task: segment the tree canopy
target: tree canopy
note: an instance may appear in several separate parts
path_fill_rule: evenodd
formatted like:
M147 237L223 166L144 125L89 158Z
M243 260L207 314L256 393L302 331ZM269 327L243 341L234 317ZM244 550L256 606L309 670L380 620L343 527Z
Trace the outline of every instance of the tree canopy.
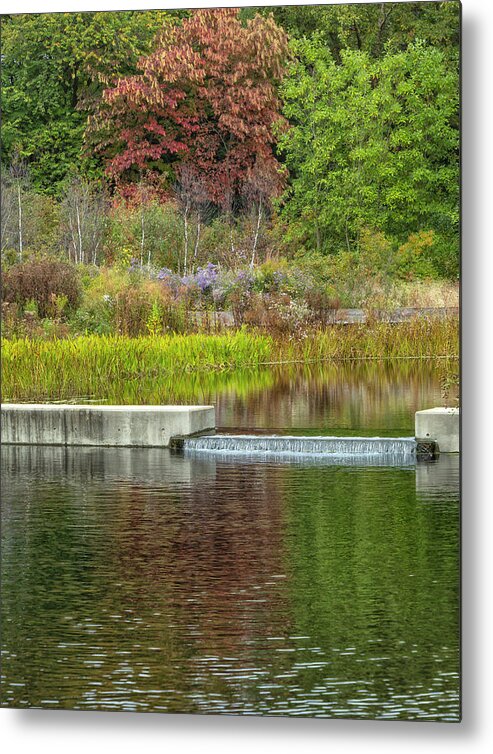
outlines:
M291 38L303 39L316 35L324 46L328 48L337 62L341 61L342 50L350 49L368 53L371 58L380 57L389 51L404 51L408 44L418 39L441 48L444 53L455 54L459 43L459 3L454 0L442 2L391 2L353 3L323 6L319 5L292 5L245 9L244 13L272 14L277 23L286 29Z
M380 58L372 60L368 53L345 49L338 65L319 37L294 42L295 60L282 86L281 94L285 103L284 112L292 127L279 140L291 178L283 208L292 235L308 247L327 252L357 248L361 231L365 226L380 230L403 244L412 230L432 229L457 252L459 185L458 65L450 66L442 50L418 41L399 53L390 51Z
M119 77L134 71L139 57L148 51L159 28L179 17L164 11L131 12L107 12L22 14L2 17L2 161L8 162L15 151L28 161L32 182L39 189L55 193L70 169L83 166L86 172L94 174L97 165L94 160L84 158L82 147L88 114L106 86Z
M270 17L255 16L243 26L235 9L199 10L179 26L165 26L157 37L153 52L139 61L137 74L123 78L104 92L101 106L90 127L91 138L105 158L108 174L118 183L133 183L143 177L167 190L177 178L176 168L188 167L203 186L210 200L220 205L241 193L248 182L269 181L275 194L281 182L281 170L273 152L275 123L280 120L280 104L277 92L287 51L287 35Z
M74 180L106 182L114 195L167 199L172 194L186 213L195 212L199 226L221 213L232 223L244 210L255 208L256 240L262 218L276 223L281 250L322 254L359 253L362 239L373 233L385 238L383 245L430 257L435 273L455 277L458 271L459 221L459 57L460 3L450 0L443 2L382 3L261 8L14 15L2 17L2 162L11 197L33 190L62 198ZM12 169L23 165L22 181ZM209 216L202 210L207 203L214 206Z

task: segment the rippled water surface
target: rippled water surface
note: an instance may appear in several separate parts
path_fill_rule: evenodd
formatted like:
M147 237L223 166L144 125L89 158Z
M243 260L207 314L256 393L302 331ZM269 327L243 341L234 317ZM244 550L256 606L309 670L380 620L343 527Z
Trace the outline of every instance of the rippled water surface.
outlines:
M168 450L3 447L2 460L2 576L3 706L256 714L456 721L459 715L459 522L458 457L444 455L438 462L398 467L375 466L173 455ZM259 393L254 403L230 390L218 397L221 424L240 430L270 426L261 405L283 407L281 428L315 426L317 409L320 425L345 430L348 416L331 395L358 390L378 395L361 410L375 434L393 425L408 431L416 400L436 402L436 380L427 375L414 381L389 382L383 393L362 380L359 387L327 384L323 400L283 388L280 395Z

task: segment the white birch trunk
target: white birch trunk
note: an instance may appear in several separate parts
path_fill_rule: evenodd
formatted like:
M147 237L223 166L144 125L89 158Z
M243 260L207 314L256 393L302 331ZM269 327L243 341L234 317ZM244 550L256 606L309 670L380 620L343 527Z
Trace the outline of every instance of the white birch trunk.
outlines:
M17 189L18 197L18 225L19 247L19 261L22 262L23 254L23 239L22 216L22 210L21 187L19 182Z
M197 223L197 231L194 248L193 263L193 270L194 272L196 260L197 259L200 239L201 229L201 217L199 212Z
M257 223L254 238L251 261L250 262L250 268L253 269L254 265L255 257L257 246L262 214L262 198L260 197L259 201L257 217Z
M82 235L81 228L80 213L78 201L76 201L76 207L77 229L78 238L79 256L79 263L83 263L83 252Z
M141 251L140 266L142 270L143 264L144 255L145 239L145 229L144 210L143 203L141 206Z
M184 215L184 275L187 275L188 253L189 236L188 235L188 216L190 204L189 200L187 200Z

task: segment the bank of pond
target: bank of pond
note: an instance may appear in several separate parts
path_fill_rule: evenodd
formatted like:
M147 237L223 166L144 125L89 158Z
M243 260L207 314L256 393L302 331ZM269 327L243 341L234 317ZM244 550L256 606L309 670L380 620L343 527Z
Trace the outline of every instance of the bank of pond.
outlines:
M9 402L92 400L105 402L140 403L186 401L194 398L194 387L197 383L224 384L234 375L234 382L260 388L269 377L270 370L278 364L285 370L291 365L306 364L393 360L408 361L430 359L436 361L435 370L445 385L454 384L458 370L459 338L457 318L443 320L417 319L396 324L378 321L347 326L335 325L289 338L277 339L265 334L245 329L218 335L197 334L135 337L90 335L64 339L3 339L1 356L2 378L2 400Z

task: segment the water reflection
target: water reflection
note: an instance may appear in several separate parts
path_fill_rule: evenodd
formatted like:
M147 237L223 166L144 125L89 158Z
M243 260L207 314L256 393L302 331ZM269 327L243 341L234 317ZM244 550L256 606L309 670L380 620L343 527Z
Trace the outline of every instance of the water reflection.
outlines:
M434 362L368 362L357 361L348 363L335 363L306 366L293 365L276 368L270 372L272 382L269 387L252 385L251 389L237 394L232 384L227 391L205 391L196 398L216 405L219 429L241 428L245 431L265 431L273 433L329 435L365 435L398 436L414 435L414 414L418 409L441 404L440 383L440 370Z
M415 468L353 467L276 463L229 463L217 458L174 457L166 450L4 447L2 452L3 704L20 706L346 717L457 720L458 710L458 472L455 462Z
M164 484L168 486L198 483L207 484L211 479L215 479L215 464L211 462L203 463L199 460L192 464L189 459L179 455L174 456L160 448L150 448L144 449L81 447L75 452L73 448L58 446L2 446L2 467L7 473L12 475L12 484L16 481L24 488L19 469L25 474L50 483L64 479L76 485L103 485L108 484L116 485L120 482L126 485L160 486Z
M459 488L460 458L459 454L442 454L437 461L432 461L418 464L416 470L416 490L418 497L421 501L432 500L436 499L440 500L444 493L453 496L457 496Z
M360 361L306 365L288 364L257 370L187 373L180 378L164 374L151 379L125 380L108 386L108 393L90 398L113 404L144 404L151 405L175 403L216 405L218 429L279 433L402 436L414 434L414 412L420 409L441 404L440 381L447 362L411 360L402 362L388 361ZM82 402L87 396L66 395L63 399L74 402ZM39 395L36 400L48 400L46 396Z

